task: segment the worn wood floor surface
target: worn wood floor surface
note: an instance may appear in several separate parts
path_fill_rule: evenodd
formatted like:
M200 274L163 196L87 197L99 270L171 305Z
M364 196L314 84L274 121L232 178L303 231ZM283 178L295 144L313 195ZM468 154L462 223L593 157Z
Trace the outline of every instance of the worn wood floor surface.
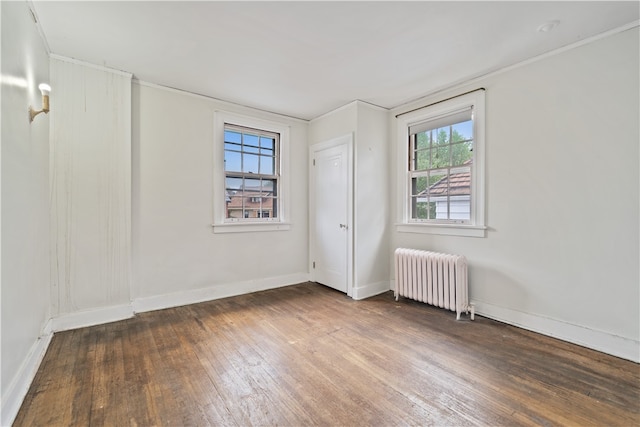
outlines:
M453 313L408 300L394 301L392 292L359 302L319 285L309 283L242 296L138 315L129 320L56 334L14 424L18 426L151 426L262 425L266 426L359 425L515 426L519 425L640 426L640 368L637 364L482 318L456 321Z

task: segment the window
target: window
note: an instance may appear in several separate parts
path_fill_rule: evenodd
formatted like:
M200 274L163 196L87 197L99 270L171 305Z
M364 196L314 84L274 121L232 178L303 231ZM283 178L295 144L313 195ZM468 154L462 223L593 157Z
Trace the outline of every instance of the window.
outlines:
M279 176L278 170L279 148L280 135L276 133L253 129L225 123L224 130L225 206L225 219L230 220L241 218L248 219L268 218L277 219Z
M215 116L214 131L214 232L265 231L289 229L289 225L285 222L286 216L286 197L288 192L287 161L289 127L278 123L226 113L217 112Z
M484 235L484 90L479 90L465 95L447 100L398 116L398 158L401 165L399 181L402 209L400 213L402 220L398 226L398 231L461 235L480 237Z
M473 125L471 108L466 108L462 111L442 118L420 123L409 128L409 173L411 182L410 199L411 206L410 217L412 221L435 220L449 220L461 223L468 223L471 218L471 169L473 165Z

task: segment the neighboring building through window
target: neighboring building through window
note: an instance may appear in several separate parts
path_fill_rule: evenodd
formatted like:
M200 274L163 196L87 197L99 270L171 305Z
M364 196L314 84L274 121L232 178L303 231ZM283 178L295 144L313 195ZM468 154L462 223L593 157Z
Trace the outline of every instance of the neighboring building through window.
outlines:
M450 99L398 116L398 158L400 162L402 204L401 220L398 226L399 231L478 236L483 236L485 227L484 220L484 90L480 90Z

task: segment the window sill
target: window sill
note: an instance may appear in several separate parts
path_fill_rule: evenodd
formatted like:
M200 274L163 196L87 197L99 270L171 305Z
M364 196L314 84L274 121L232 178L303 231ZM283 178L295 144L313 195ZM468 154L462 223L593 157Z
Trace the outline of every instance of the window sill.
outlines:
M487 227L481 226L454 224L447 224L403 223L401 224L396 224L396 230L399 232L444 235L485 238L485 237Z
M290 229L291 225L290 223L276 222L254 223L244 223L239 222L235 223L212 224L214 234L215 233L232 233L253 232L276 231L286 231Z

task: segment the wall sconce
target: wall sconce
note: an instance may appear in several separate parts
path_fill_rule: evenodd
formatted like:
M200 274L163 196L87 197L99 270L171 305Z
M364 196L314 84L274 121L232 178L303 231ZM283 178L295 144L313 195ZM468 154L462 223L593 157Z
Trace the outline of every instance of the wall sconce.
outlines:
M30 122L32 122L37 115L44 112L45 114L49 112L49 95L51 88L47 83L41 83L38 87L42 94L42 109L38 111L34 110L30 105L29 112Z

